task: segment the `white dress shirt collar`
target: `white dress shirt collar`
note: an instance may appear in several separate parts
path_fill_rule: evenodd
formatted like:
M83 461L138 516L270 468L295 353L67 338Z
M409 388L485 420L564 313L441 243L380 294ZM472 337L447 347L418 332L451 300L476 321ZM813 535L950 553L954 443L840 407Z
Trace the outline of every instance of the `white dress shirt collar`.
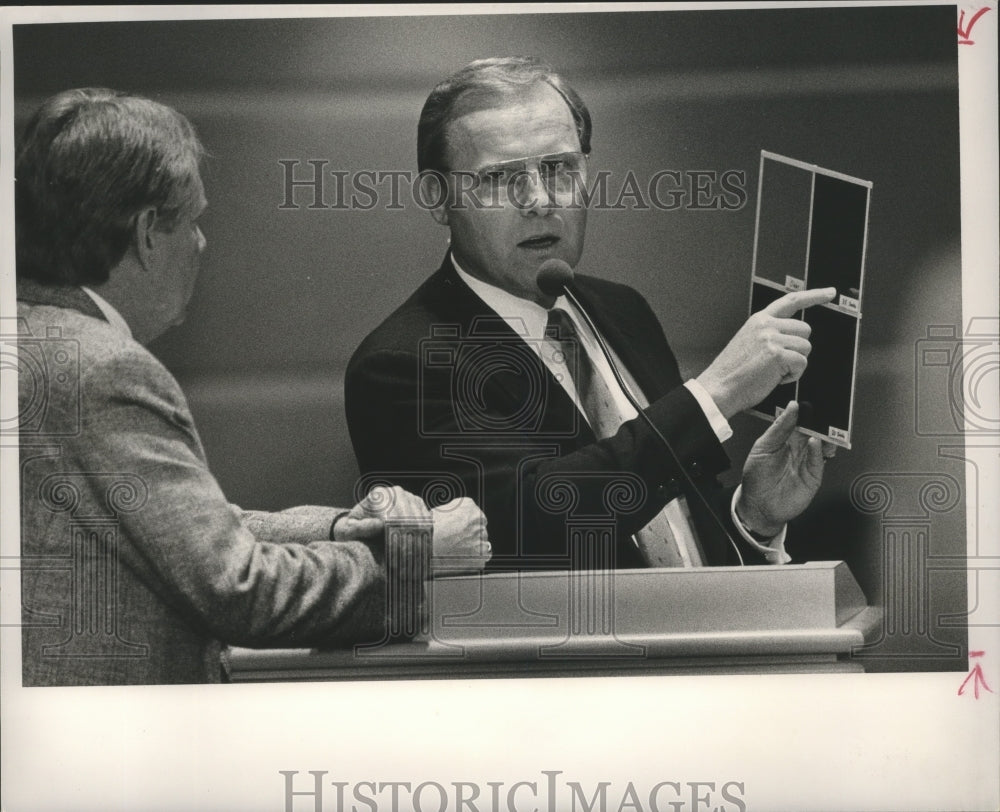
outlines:
M121 315L110 303L91 289L85 286L81 286L83 291L91 298L112 327L117 331L129 338L133 337L131 330L124 318Z
M527 335L534 338L543 336L547 322L549 311L545 308L532 301L518 297L500 288L472 276L462 268L452 253L450 259L459 277L483 302L500 316L520 335ZM568 304L564 296L560 296L553 306L568 310Z

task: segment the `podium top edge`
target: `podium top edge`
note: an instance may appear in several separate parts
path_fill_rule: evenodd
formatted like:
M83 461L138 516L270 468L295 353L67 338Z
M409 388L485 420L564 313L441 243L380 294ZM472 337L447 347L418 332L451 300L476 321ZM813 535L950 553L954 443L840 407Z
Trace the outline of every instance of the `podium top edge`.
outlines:
M616 575L647 575L654 574L667 577L685 575L689 576L698 573L769 573L826 570L832 571L847 564L839 560L830 561L814 561L797 564L769 565L719 566L697 567L616 569L611 571ZM548 569L550 570L527 570L439 576L432 580L437 581L450 581L480 579L505 579L514 576L525 578L541 578L564 577L572 573L580 574L588 571L582 570Z

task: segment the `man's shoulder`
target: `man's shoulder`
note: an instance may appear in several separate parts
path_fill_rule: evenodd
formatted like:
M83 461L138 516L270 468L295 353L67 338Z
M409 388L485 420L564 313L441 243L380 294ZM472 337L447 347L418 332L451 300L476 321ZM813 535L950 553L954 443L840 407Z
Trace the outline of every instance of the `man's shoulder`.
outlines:
M103 399L113 392L129 392L154 391L170 401L184 399L175 378L149 350L104 320L68 307L45 303L18 301L17 340L21 354L42 378L55 377L57 383L79 387L80 396L86 399ZM46 381L45 386L53 386L53 381Z
M95 330L98 335L103 327L109 327L106 321L76 309L51 302L32 301L18 298L17 305L18 320L17 331L19 338L40 338L50 336L59 336L71 333L81 336Z
M580 292L587 296L606 304L612 304L626 306L647 305L645 298L639 291L628 285L603 278L584 274L575 274L573 286Z
M23 352L29 353L34 349L45 353L56 352L60 358L67 352L72 358L79 359L82 370L90 369L120 355L129 353L132 345L141 350L140 346L121 334L105 320L72 308L50 303L27 302L18 300L17 341Z
M163 367L148 350L132 338L124 334L105 320L69 307L46 303L27 302L18 300L17 342L26 345L36 345L40 342L61 341L66 343L66 348L71 349L87 361L86 367L96 366L109 361L125 362L139 366Z
M497 318L464 283L447 262L428 278L396 309L368 334L352 356L351 365L355 365L364 359L380 353L399 353L413 355L418 353L421 339L440 340L452 334L459 338L468 334L472 325L481 319L491 320ZM575 278L574 286L589 307L607 312L614 318L632 318L649 311L649 305L638 291L625 284L579 273Z
M416 352L420 339L431 337L433 328L462 323L468 318L471 309L469 299L473 295L446 264L429 276L410 296L367 335L352 357L352 363L373 353L382 352Z

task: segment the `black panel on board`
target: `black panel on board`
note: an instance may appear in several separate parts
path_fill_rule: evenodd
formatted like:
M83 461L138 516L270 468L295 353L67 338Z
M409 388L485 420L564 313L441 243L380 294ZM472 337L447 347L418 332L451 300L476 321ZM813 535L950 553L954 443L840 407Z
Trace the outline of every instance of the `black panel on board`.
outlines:
M863 185L817 173L815 180L807 282L809 288L836 287L839 296L847 296L855 300L860 300L861 278L867 206L869 189Z
M849 429L852 386L854 375L855 349L859 321L855 316L824 307L813 307L806 310L805 319L812 327L810 338L812 348L807 369L799 381L799 400L803 407L799 425L825 435L833 427L847 433Z

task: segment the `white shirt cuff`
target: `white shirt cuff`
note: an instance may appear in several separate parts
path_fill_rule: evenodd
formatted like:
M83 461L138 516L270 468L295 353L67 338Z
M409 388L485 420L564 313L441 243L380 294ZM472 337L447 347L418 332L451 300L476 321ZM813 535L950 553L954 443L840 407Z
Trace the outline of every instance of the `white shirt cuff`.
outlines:
M787 554L784 548L787 531L787 524L783 526L780 532L763 544L752 537L736 513L736 505L742 491L742 485L739 485L734 493L731 505L731 517L735 526L745 540L755 549L763 554L768 564L785 564L791 561L791 556Z
M698 403L710 424L720 443L724 442L733 436L733 432L728 422L704 387L696 379L691 379L684 384Z

